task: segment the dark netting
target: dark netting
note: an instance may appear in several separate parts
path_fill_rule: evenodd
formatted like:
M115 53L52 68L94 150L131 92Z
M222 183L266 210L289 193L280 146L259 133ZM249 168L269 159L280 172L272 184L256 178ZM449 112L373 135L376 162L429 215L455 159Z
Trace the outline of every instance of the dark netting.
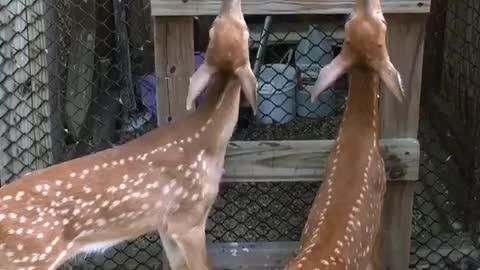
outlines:
M306 90L313 87L321 67L327 64L339 53L343 39L343 16L274 16L270 17L260 16L248 16L247 20L251 31L251 60L258 82L258 113L256 117L240 119L239 128L234 135L233 140L294 140L317 139L331 139L335 137L337 128L345 100L346 92L346 81L345 76L319 96L318 101L311 103L310 95Z
M149 0L108 1L0 0L0 181L3 186L26 172L98 151L131 140L156 126L155 76L153 38ZM411 269L480 269L478 249L480 241L478 149L480 109L478 62L480 18L478 0L434 0L427 30L422 108L419 137L421 144L421 168L415 196L411 257ZM333 139L336 135L345 99L347 84L345 76L321 95L318 102L310 103L306 89L314 83L319 70L337 55L343 43L343 16L247 16L251 34L251 61L259 81L258 116L254 117L247 107L243 108L233 140L284 140ZM208 219L207 233L210 242L294 241L298 239L319 183L230 183L221 185L219 197ZM81 255L65 265L63 269L161 269L163 257L158 234L152 233L133 241L121 243L102 254ZM203 16L195 20L195 65L202 63L212 16Z
M480 184L479 164L480 90L479 58L480 2L467 0L434 0L432 4L432 11L428 21L425 48L421 118L419 136L422 150L421 155L420 181L417 186L414 207L414 216L412 242L412 267L419 269L480 269L479 249L480 241L479 233L480 227L478 195Z

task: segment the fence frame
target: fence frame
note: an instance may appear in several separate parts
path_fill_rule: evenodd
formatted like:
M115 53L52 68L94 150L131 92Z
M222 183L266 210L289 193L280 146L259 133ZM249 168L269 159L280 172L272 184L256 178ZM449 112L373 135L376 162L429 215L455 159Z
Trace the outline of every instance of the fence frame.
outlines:
M392 62L402 75L406 92L405 102L400 105L388 91L381 91L380 104L381 116L382 150L387 163L388 183L383 216L383 264L385 269L400 270L408 269L410 258L410 244L414 189L415 183L418 179L420 146L417 139L422 75L425 28L427 16L430 11L430 0L384 0L382 4L388 24L387 43ZM157 87L158 126L164 125L186 115L185 102L187 94L189 79L193 72L194 62L194 46L193 16L215 15L220 8L221 0L184 1L170 0L150 0L153 18L156 74L158 78ZM225 181L233 182L296 181L321 181L323 173L320 167L324 163L326 154L330 151L331 141L326 140L294 141L258 141L254 142L232 141L227 150L225 165L226 171ZM297 242L257 242L253 243L216 243L209 246L209 252L214 268L228 266L228 269L259 268L282 268L283 264L297 247ZM335 0L319 0L315 1L299 0L242 0L244 15L258 14L267 15L292 14L348 14L352 9L354 1ZM312 153L308 153L304 149L317 149ZM163 264L167 270L169 264Z

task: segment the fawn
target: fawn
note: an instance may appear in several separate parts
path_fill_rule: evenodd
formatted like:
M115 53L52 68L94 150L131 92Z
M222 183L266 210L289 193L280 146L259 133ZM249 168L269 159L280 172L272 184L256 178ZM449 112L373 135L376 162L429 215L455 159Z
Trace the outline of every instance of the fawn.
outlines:
M123 145L36 171L0 188L0 247L1 269L16 270L52 270L79 253L100 251L124 240L129 240L156 229L159 233L172 269L210 269L206 248L205 225L208 213L216 197L222 172L226 147L235 127L238 116L241 88L238 79L227 74L218 73L213 75L207 87L206 100L198 109L185 118L165 127L154 130Z
M224 0L218 17L212 26L206 61L191 77L187 99L187 109L191 109L195 98L206 88L206 100L193 113L169 126L152 131L123 145L36 171L0 189L0 257L2 261L0 269L17 270L52 270L79 253L99 251L122 241L132 239L151 231L158 231L172 270L183 269L210 269L210 264L207 257L205 230L207 216L217 194L222 173L226 148L234 130L238 117L241 93L243 92L255 113L256 101L256 79L251 70L248 55L248 29L241 13L241 0Z
M336 145L327 162L324 181L316 196L301 237L299 254L288 262L285 269L380 269L381 220L383 200L386 189L386 177L384 161L379 150L379 125L378 98L381 79L400 102L404 101L404 93L399 73L390 61L386 46L386 32L387 28L379 0L357 0L355 8L345 26L345 42L340 54L329 64L322 69L311 92L313 100L343 74L349 72L349 86L347 103L336 141Z

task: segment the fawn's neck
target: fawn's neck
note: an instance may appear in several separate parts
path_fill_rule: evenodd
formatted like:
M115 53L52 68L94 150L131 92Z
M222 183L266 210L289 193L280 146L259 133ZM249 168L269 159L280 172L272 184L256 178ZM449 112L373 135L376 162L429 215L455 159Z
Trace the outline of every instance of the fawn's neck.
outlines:
M227 145L232 135L238 119L241 87L234 87L233 85L239 84L238 81L234 81L233 77L225 76L224 78L220 78L221 82L219 84L220 87L212 87L207 90L205 100L199 106L196 112L192 114L191 118L192 126L206 126L205 136L203 136L201 142L202 146L214 153L218 151L225 151Z
M195 155L201 151L205 151L211 155L222 156L231 137L238 119L240 96L240 84L233 76L223 75L215 75L207 87L205 98L197 109L184 118L174 122L165 128L159 128L144 136L140 139L129 144L137 146L137 151L146 151L152 148L179 143L186 152ZM176 156L171 154L167 159L184 158L183 155Z
M339 140L346 139L351 140L349 139L357 140L362 137L373 137L374 140L378 140L379 130L378 98L379 88L379 76L371 70L355 68L351 71L349 79L349 89L347 102L339 134Z

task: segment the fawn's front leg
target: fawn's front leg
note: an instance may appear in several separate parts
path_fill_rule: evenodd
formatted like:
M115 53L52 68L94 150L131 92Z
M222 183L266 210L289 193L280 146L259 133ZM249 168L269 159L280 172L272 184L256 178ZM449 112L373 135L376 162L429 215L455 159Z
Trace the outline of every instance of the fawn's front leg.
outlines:
M208 256L206 240L206 231L205 233L206 223L210 207L198 205L180 214L172 214L168 223L168 228L166 233L162 233L162 241L167 242L166 252L169 259L172 270L182 269L195 270L210 270L211 267ZM173 239L174 243L168 241L169 239Z
M171 270L188 270L187 264L185 258L183 254L180 250L175 240L166 233L162 232L159 232L161 239L162 245L167 257L169 265Z
M179 235L175 235L175 240L181 252L182 252L189 270L210 270L211 268L210 263L208 258L206 242L205 226L202 225L191 228L188 232L183 233Z

